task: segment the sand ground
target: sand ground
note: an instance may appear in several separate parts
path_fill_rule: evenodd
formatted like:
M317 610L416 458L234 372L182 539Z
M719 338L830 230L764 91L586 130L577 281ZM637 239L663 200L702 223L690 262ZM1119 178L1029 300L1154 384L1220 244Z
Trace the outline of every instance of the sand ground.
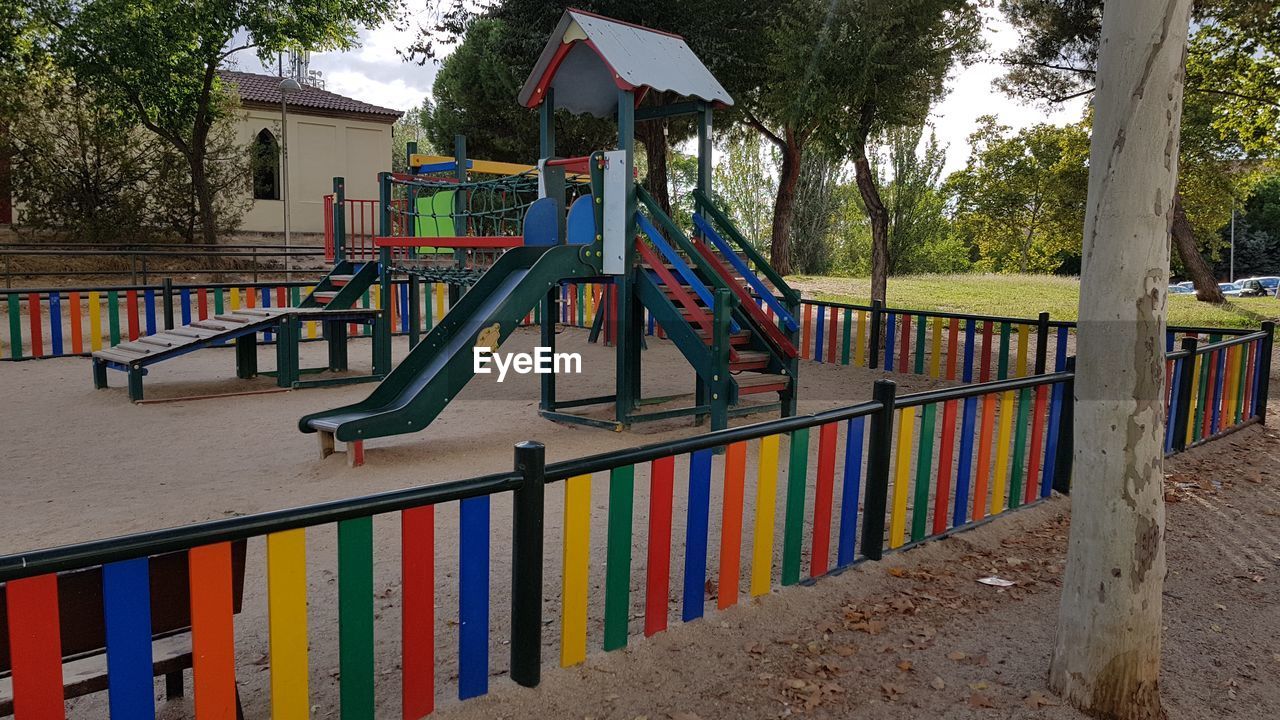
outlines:
M855 717L1078 717L1042 695L1055 615L1069 501L1055 500L965 534L823 580L749 601L691 624L678 624L679 554L673 563L671 631L645 641L633 620L631 650L601 653L605 479L593 487L588 661L584 667L558 670L560 490L548 490L544 687L531 693L506 680L510 558L510 504L504 496L493 499L491 535L491 696L460 704L456 694L457 511L447 506L437 514L437 697L444 717L775 717L798 713ZM296 419L307 412L361 400L371 385L199 400L181 400L194 395L272 387L272 380L234 381L231 350L208 350L156 367L146 384L149 404L129 405L118 372L109 391L93 391L87 359L60 359L0 365L4 418L0 552L6 553L507 470L514 442L540 439L554 461L688 434L688 422L672 421L618 433L550 423L537 417L537 380L531 376L471 384L426 433L370 442L366 467L349 469L341 456L319 460L314 437L297 432ZM1171 717L1273 717L1280 711L1274 566L1280 554L1276 533L1280 502L1271 468L1280 443L1268 429L1252 428L1171 461L1169 470L1185 484L1171 504L1165 683ZM317 717L337 717L336 537L332 527L308 531L311 693ZM378 717L399 717L399 521L390 515L375 519ZM247 717L268 717L263 543L250 541L244 612L236 618L239 678ZM802 371L801 408L806 413L866 399L879 372L806 363ZM613 371L611 350L585 344L583 331L567 330L560 349L582 352L586 374L561 384L563 398L608 393ZM671 345L655 340L645 354L645 393L658 395L692 390L692 375ZM641 612L648 472L639 469L633 554L633 618ZM69 703L70 717L104 717L105 693ZM992 572L1020 581L1012 591L998 591L973 581ZM936 386L938 381L894 375L904 392ZM189 717L190 701L162 703L162 717ZM503 350L533 347L536 333L519 331ZM303 364L319 364L325 348L314 342L303 346ZM718 567L718 517L713 517L708 568ZM683 537L683 493L677 485L674 536ZM367 367L368 341L352 343L353 365ZM273 350L263 349L260 365L273 366ZM405 339L396 339L397 358L406 351Z

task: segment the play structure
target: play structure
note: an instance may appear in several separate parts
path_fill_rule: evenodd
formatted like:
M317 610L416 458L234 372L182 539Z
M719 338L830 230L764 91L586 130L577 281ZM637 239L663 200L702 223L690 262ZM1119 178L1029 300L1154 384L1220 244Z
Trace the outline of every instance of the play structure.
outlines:
M688 416L723 429L733 415L770 411L795 413L799 297L738 232L712 199L712 111L733 101L681 38L571 9L565 13L519 95L520 104L540 110L540 159L536 169L484 182L466 182L463 153L453 159L413 156L414 174L381 176L378 249L381 287L387 289L397 271L432 281L460 280L470 288L364 402L303 416L299 429L320 434L322 453L330 453L335 441L358 444L367 439L424 430L472 377L473 347L497 348L537 306L543 346L555 351L559 285L568 281L606 282L610 285L598 317L615 349L615 392L602 397L560 398L553 374L542 376L540 414L550 419L620 430L637 422ZM680 227L634 180L634 123L683 115L694 115L698 129L698 179L692 228ZM689 363L694 387L685 406L674 407L679 397L644 398L640 377L647 312ZM618 147L575 158L557 157L554 118L556 109L617 119ZM439 262L440 253L506 248L482 273L460 278L455 263ZM675 104L638 108L654 87L685 98ZM585 408L612 405L611 418L584 413ZM749 403L750 396L771 394L777 400ZM452 178L429 177L440 172L457 174Z

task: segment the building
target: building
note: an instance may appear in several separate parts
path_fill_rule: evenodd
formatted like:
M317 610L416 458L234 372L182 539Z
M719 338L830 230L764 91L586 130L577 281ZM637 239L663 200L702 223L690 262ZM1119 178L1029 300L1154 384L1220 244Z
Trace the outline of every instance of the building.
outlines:
M289 94L287 137L291 232L314 233L323 232L323 196L332 192L332 177L345 177L347 197L372 199L377 197L377 173L391 170L392 126L402 113L396 110L377 106L303 84L302 90ZM282 112L279 76L220 70L222 80L237 91L241 104L237 131L239 140L254 152L253 205L243 218L241 229L250 232L283 232L282 169L280 148Z

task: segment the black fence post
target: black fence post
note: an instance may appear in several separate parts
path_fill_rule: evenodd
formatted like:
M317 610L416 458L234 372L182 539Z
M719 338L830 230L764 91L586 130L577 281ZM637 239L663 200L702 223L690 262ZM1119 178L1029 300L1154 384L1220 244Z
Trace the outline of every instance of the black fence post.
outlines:
M513 513L513 541L510 673L512 680L523 687L536 687L540 681L542 616L545 468L545 446L537 441L524 441L514 446L515 470L523 475L523 484L514 492Z
M162 281L162 301L164 330L172 330L175 326L175 322L173 296L173 284L171 278L165 277Z
M868 342L868 368L875 370L878 366L878 358L880 353L883 301L877 299L872 301L870 332Z
M1074 375L1076 367L1076 357L1072 356L1067 358L1065 369L1072 377L1064 382L1063 401L1059 430L1059 439L1055 461L1053 489L1063 495L1069 495L1074 451Z
M1275 323L1271 321L1266 321L1261 324L1261 328L1265 335L1260 343L1259 352L1259 375L1260 379L1256 393L1255 414L1261 424L1265 424L1267 404L1269 395L1269 386L1272 354L1274 341Z
M1172 420L1173 424L1173 448L1177 453L1186 449L1186 438L1194 389L1192 388L1198 341L1197 337L1183 337L1181 344L1181 349L1189 353L1178 369L1178 394L1174 401L1176 405Z
M1046 373L1047 361L1049 326L1050 316L1048 312L1042 312L1038 314L1035 362L1035 374L1040 375Z
M863 556L871 560L881 560L883 550L891 457L893 442L893 427L895 410L896 384L890 380L882 379L875 382L873 388L873 400L881 404L881 408L871 416L868 457L861 546Z

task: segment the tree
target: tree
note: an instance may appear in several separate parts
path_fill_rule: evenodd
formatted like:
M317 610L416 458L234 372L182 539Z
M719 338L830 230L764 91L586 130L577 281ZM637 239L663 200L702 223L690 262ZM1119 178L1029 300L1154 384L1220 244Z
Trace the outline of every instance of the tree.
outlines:
M1280 265L1280 174L1272 174L1262 179L1253 189L1236 219L1234 265L1237 277L1243 277L1275 274ZM1222 276L1228 272L1229 258L1224 254L1215 267ZM1229 242L1230 226L1221 230L1223 243Z
M391 153L392 172L403 173L408 171L407 145L411 142L417 143L418 153L426 153L439 152L439 147L431 139L429 129L431 124L432 106L430 98L424 98L419 105L405 112L395 123L392 130L393 138ZM452 148L451 144L446 147Z
M979 128L970 137L971 152L967 167L948 178L948 189L953 201L954 230L973 251L981 269L998 272L1054 272L1080 254L1080 228L1083 224L1088 176L1089 128L1085 122L1061 127L1040 123L1011 134L1009 127L997 124L993 115L979 118Z
M931 127L928 139L924 140L925 125L895 128L887 132L881 141L884 163L892 170L892 179L887 183L880 179L877 184L886 188L883 194L889 218L888 237L888 274L935 272L957 272L968 268L967 250L958 236L953 232L945 212L946 198L940 186L941 173L946 160L946 150L939 143Z
M1163 580L1165 575L1163 472L1165 333L1169 257L1168 228L1173 219L1185 54L1191 0L1106 4L1102 27L1084 238L1077 349L1079 360L1075 382L1075 431L1071 527L1056 641L1049 676L1049 685L1075 707L1094 717L1136 720L1162 718L1159 685Z
M793 271L806 274L826 274L834 262L832 231L841 199L838 189L844 182L842 163L839 159L819 149L804 154L797 183L789 262Z
M217 201L211 175L210 141L220 120L230 115L234 104L217 76L218 67L235 52L255 48L264 60L287 48L310 50L348 49L354 45L358 26L375 26L398 12L399 0L263 0L259 2L187 2L183 0L30 0L29 26L44 36L37 41L47 46L55 60L80 85L168 144L187 164L190 186L198 212L198 227L205 243L217 241Z
M890 128L923 124L932 102L943 94L945 80L952 67L973 57L981 46L978 5L962 0L793 0L780 12L777 22L761 31L755 42L768 47L767 63L758 83L742 98L746 120L777 147L781 157L773 220L771 261L782 272L789 271L789 232L803 155L811 142L822 141L837 155L853 158L858 186L871 221L873 238L872 297L883 299L888 268L888 214L876 185L868 154L869 139Z
M131 124L83 90L47 76L38 82L34 77L26 89L22 111L14 114L8 128L8 144L12 160L12 183L15 200L22 208L22 227L68 235L78 241L97 243L130 240L145 236L153 229L147 221L149 181L159 148L147 138L139 139Z
M516 104L517 93L566 7L573 7L681 35L733 97L754 83L753 69L759 66L760 45L751 38L775 10L772 4L756 3L745 6L725 0L642 2L631 0L599 0L584 2L543 2L539 0L502 0L479 5L458 1L448 2L437 25L425 29L406 54L423 62L437 57L437 44L461 36L464 41L443 63L432 90L438 104L432 123L440 126L432 137L462 132L469 136L469 143L494 158L527 163L538 156L537 116ZM667 213L671 210L667 164L672 148L691 136L696 129L687 117L638 122L634 133L649 159L643 184ZM556 116L558 155L575 156L617 145L614 122L560 112ZM668 92L652 91L642 100L645 107L670 104L680 99ZM731 122L732 112L720 114L719 123Z
M1200 0L1195 7L1196 28L1186 63L1188 117L1183 118L1183 156L1179 163L1185 168L1228 173L1223 157L1203 154L1215 148L1200 141L1208 138L1204 130L1211 129L1240 153L1273 150L1280 113L1280 89L1273 80L1280 63L1280 33L1276 33L1278 8L1266 0ZM1003 57L1010 69L1001 83L1009 93L1025 99L1053 103L1092 92L1103 0L1001 0L1001 10L1022 34L1022 43ZM1196 239L1213 238L1217 225L1197 231L1188 197L1182 191L1175 198L1175 217L1170 231L1183 267L1195 283L1199 299L1222 303L1223 299L1211 269L1200 253Z
M724 209L749 242L760 251L767 252L769 247L771 218L770 209L776 191L774 174L776 166L770 147L764 147L758 133L751 131L746 134L731 134L720 146L721 161L715 165L713 172L713 188L724 203Z

